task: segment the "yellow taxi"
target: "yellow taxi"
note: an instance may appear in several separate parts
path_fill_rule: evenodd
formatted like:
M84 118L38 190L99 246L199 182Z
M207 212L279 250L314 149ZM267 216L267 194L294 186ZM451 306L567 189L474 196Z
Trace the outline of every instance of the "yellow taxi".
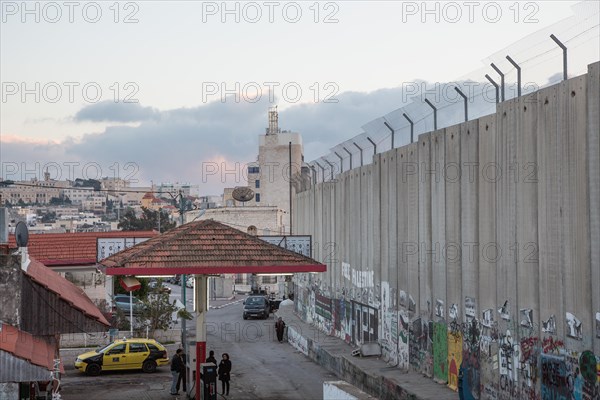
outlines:
M89 375L98 375L101 371L116 370L126 370L139 369L148 373L155 372L157 367L170 364L166 348L155 340L151 339L139 339L133 338L129 339L117 340L103 347L79 355L75 362L75 368Z

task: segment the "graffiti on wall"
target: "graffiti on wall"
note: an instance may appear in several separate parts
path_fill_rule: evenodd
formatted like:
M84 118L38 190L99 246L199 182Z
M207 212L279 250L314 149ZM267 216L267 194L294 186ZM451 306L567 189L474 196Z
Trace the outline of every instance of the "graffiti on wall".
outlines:
M542 398L547 399L566 400L570 398L566 377L566 365L563 357L545 354L543 354L541 358L541 368L542 372L541 387Z
M429 377L433 377L433 360L432 356L433 338L433 322L424 320L423 318L416 318L409 326L409 363L412 369L422 373Z
M398 345L398 349L399 367L404 370L408 370L409 366L409 318L407 312L404 310L400 310L396 319L397 323L398 332L396 338Z
M459 369L461 365L462 361L463 346L462 337L461 333L457 335L450 332L447 333L448 350L447 348L448 356L448 386L453 390L458 391L458 379Z
M434 363L433 367L434 371L434 377L441 382L448 382L448 342L447 338L448 334L446 325L443 323L434 323L433 342L433 359Z

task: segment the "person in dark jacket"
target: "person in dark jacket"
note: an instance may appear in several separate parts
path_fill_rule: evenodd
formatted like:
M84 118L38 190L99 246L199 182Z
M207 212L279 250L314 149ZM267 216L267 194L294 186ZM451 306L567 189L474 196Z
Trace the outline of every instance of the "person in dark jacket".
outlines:
M219 378L222 382L222 389L223 395L229 395L230 379L230 375L232 364L227 353L223 353L221 362L218 367L218 374Z
M283 339L285 327L286 324L285 323L282 319L280 316L275 324L275 327L278 341L283 343Z
M214 356L214 351L211 350L209 353L209 357L207 357L205 362L208 363L212 363L216 365L217 365L217 362L215 357Z
M187 392L186 377L186 370L185 372L186 364L186 355L183 351L182 353L181 351L180 356L183 365L179 374L179 377L176 386L176 392L179 392L179 389L182 382L182 387L184 392Z
M179 374L184 370L184 364L181 356L182 352L182 349L177 349L176 354L172 357L171 361L171 365L170 369L172 374L172 379L173 377L170 393L172 395L178 395L177 385L179 378Z

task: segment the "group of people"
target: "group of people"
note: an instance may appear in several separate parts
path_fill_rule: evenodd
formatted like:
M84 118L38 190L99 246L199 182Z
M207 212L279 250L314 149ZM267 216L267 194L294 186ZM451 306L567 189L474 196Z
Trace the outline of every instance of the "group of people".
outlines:
M186 390L185 361L185 355L182 349L178 349L171 360L171 372L173 378L170 393L172 395L178 395L182 382L184 393ZM221 362L218 365L218 369L217 374L222 383L222 395L229 395L230 379L230 374L232 366L228 353L223 353ZM213 363L217 366L217 361L214 356L214 351L209 351L209 357L205 358L207 363Z
M186 391L185 362L185 355L182 349L178 349L171 360L171 371L173 378L170 394L177 395L183 382L183 390ZM230 381L230 376L232 365L228 353L222 353L222 359L218 365L218 371L217 369L218 378L222 383L222 395L229 395ZM282 343L286 324L280 316L275 324L275 328L278 341ZM217 365L217 361L214 355L214 351L209 351L209 357L206 358L206 362Z

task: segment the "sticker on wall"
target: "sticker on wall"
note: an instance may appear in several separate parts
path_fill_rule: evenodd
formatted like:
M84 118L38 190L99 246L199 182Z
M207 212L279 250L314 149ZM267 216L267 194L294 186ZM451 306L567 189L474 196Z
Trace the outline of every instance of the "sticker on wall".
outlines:
M459 310L458 309L458 305L453 303L449 308L449 318L454 319L454 320L458 319Z
M555 334L556 332L556 324L555 315L551 315L548 319L547 321L542 321L542 331L546 333Z
M510 321L510 313L509 302L510 301L506 300L501 308L498 309L498 313L499 313L501 318L505 320Z
M482 314L482 324L484 327L491 328L494 322L494 318L493 309L489 308L491 309L484 310Z
M580 320L573 314L569 312L566 312L567 335L568 336L579 340L583 340L582 329L582 324Z
M465 315L467 318L467 320L470 320L476 317L476 307L475 298L471 297L465 297Z
M437 317L444 318L445 314L444 309L444 301L440 300L441 299L436 299L435 314Z
M600 312L597 312L596 315L596 337L600 338Z
M525 308L520 310L521 319L520 324L520 325L524 327L531 328L533 327L533 311L534 310Z

